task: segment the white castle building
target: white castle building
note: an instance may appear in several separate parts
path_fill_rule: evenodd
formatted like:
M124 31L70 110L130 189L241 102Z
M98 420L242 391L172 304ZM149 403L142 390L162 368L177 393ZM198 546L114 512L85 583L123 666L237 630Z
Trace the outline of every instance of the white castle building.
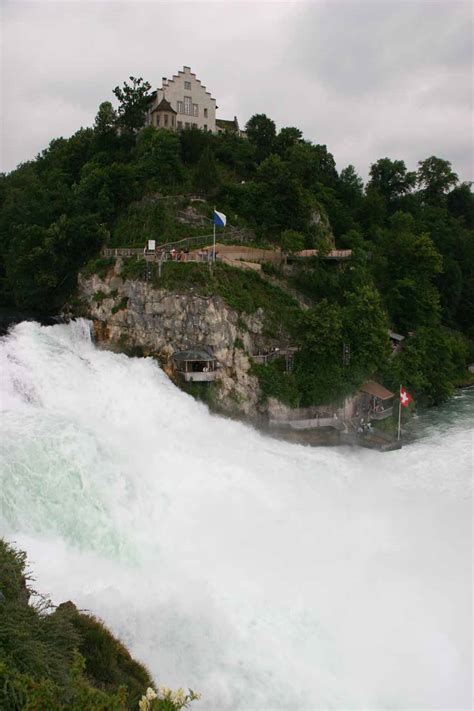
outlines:
M149 108L147 112L146 123L157 128L165 128L169 130L178 131L188 128L194 127L214 133L228 131L242 135L236 117L231 121L216 118L216 101L188 66L184 66L182 71L180 71L170 79L163 77L161 88L157 88L151 96Z

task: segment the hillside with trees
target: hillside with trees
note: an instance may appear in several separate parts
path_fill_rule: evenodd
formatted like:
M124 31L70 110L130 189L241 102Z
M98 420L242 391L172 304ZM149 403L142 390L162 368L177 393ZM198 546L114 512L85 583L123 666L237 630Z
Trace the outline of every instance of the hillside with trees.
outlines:
M474 198L468 183L461 183L449 162L435 156L420 159L417 171L409 171L403 160L383 157L371 166L366 186L351 164L339 172L327 146L306 141L297 127L277 127L264 113L248 119L245 138L231 133L213 134L190 128L179 133L143 126L151 85L137 78L114 90L118 105L117 111L110 102L101 103L93 127L82 128L71 137L54 139L47 149L0 180L0 296L3 306L34 311L38 316L56 314L75 291L78 272L108 245L143 245L149 237L163 243L183 236L205 234L210 228L178 224L174 200L159 199L175 196L185 206L191 193L202 197L204 217L215 203L233 226L246 230L255 245L279 247L285 254L317 248L320 255L299 263L291 277L275 274L314 305L292 323L293 337L299 348L294 371L286 380L283 399L293 404L311 405L349 393L366 378L376 375L393 389L402 381L426 404L440 404L466 374L466 364L474 359ZM352 250L352 260L338 269L323 259L325 253L332 247ZM392 358L387 333L389 328L409 337L399 357ZM267 392L282 387L277 364ZM350 363L344 363L341 355L345 344L351 351Z

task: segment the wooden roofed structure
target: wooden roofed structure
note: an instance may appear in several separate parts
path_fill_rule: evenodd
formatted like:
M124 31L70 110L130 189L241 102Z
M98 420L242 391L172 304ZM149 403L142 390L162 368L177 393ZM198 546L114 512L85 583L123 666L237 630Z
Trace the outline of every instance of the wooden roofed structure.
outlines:
M364 408L369 419L380 420L385 419L392 416L393 410L393 403L394 393L390 391L382 385L372 380L368 380L361 386L360 390L364 397Z
M188 350L178 351L173 354L171 360L175 371L185 382L210 382L215 380L219 365L217 359L205 349L196 348Z

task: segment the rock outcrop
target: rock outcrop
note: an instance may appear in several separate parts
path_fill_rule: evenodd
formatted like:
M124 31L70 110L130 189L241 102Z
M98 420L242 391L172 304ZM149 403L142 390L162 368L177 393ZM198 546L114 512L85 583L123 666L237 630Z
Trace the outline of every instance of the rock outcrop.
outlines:
M96 339L103 347L157 357L168 374L172 376L171 357L174 352L199 347L208 348L216 358L220 366L213 390L214 403L224 412L252 417L262 415L266 407L259 402L259 388L257 378L251 374L249 354L269 347L268 340L263 334L265 314L261 308L252 314L240 314L234 310L219 296L204 296L196 292L176 293L153 287L150 283L137 280L125 280L120 277L122 260L118 259L107 275L102 278L95 274L89 277L79 276L79 297L83 305L83 314L93 321Z

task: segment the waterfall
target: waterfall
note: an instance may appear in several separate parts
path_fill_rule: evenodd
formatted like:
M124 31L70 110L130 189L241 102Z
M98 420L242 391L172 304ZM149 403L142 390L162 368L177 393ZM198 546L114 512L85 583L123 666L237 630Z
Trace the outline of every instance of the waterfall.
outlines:
M27 551L38 589L49 594L55 603L69 599L100 617L149 668L157 683L195 688L204 694L196 708L224 711L336 709L468 709L471 701L472 447L470 428L474 411L474 393L466 393L448 406L449 417L432 420L414 443L390 454L352 448L311 448L268 438L248 426L210 414L207 408L175 387L152 359L135 359L97 349L91 340L88 321L44 327L25 321L0 340L1 480L0 534Z

